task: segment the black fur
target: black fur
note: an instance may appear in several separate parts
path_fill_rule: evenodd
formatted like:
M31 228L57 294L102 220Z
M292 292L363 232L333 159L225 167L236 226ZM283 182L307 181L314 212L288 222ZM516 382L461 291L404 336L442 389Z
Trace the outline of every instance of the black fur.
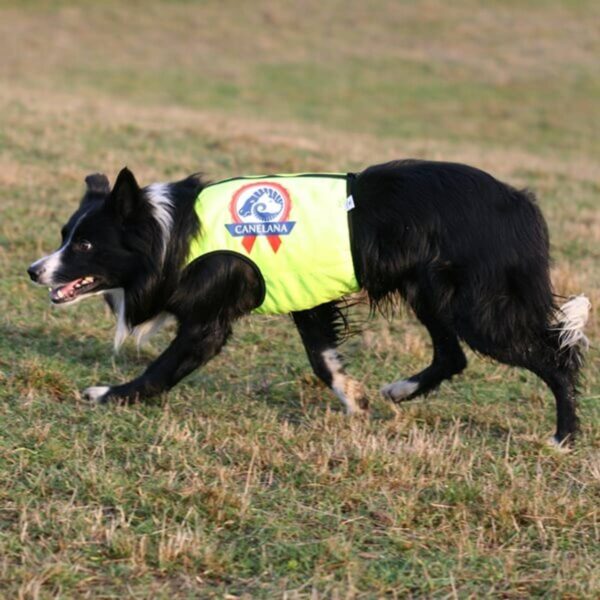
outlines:
M549 278L549 244L546 224L531 192L514 189L482 171L462 164L407 160L372 166L354 177L352 190L356 206L351 212L352 248L359 280L374 310L388 311L399 298L407 303L432 335L433 364L408 379L407 389L415 390L394 400L410 399L430 391L465 368L466 360L459 341L464 341L477 352L507 364L529 369L546 382L557 398L557 441L573 438L577 425L575 410L576 384L582 357L577 347L561 350L554 320L556 306ZM60 270L45 282L43 259L30 267L30 277L46 284L58 285L90 273L98 277L97 291L124 288L126 323L130 330L166 312L177 318L178 332L172 344L135 381L111 387L97 399L103 402L116 398L127 400L142 399L169 389L182 378L217 354L227 341L234 322L257 307L261 300L261 283L251 265L233 255L206 255L182 269L191 239L202 231L193 208L197 196L205 184L197 175L169 185L173 221L164 259L161 231L146 190L140 189L130 171L124 168L110 192L107 180L98 174L87 177L88 189L79 209L64 228ZM316 374L332 388L335 374L323 355L328 350L335 350L348 324L342 300L292 314ZM92 251L78 252L78 239L91 243ZM115 296L111 291L106 297L116 311Z

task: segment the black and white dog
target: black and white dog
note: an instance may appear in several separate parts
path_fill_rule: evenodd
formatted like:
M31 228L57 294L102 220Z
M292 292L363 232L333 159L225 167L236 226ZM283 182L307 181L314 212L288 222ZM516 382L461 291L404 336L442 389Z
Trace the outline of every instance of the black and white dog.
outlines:
M549 386L556 399L557 429L554 439L558 444L572 440L577 428L576 408L577 378L587 340L582 332L590 306L584 295L572 298L558 309L549 278L549 244L546 224L531 192L516 190L478 169L460 164L411 160L404 160L369 167L354 178L351 243L357 278L373 309L389 306L397 296L406 302L430 333L433 347L433 362L421 372L383 387L382 393L395 402L409 400L430 391L465 368L466 360L460 342L501 362L531 370ZM117 316L116 347L132 332L141 337L155 329L167 315L177 318L178 332L169 347L137 378L122 385L89 387L84 394L97 402L142 400L170 389L185 376L217 355L231 334L233 323L256 308L261 301L260 283L252 266L234 255L212 254L184 265L191 240L202 230L193 206L206 183L196 175L178 182L139 187L131 171L122 169L112 190L105 175L95 174L86 177L87 189L78 209L62 229L62 244L57 251L33 263L27 271L34 282L51 287L50 298L54 304L69 304L102 293ZM369 406L362 385L345 374L337 347L346 322L342 299L291 314L303 340L313 371L340 397L349 412L361 412Z

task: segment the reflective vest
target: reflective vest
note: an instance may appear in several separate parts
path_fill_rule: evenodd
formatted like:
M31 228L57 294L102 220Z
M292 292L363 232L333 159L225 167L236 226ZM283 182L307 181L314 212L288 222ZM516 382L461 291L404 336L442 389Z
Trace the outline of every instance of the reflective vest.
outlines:
M338 299L359 289L352 260L348 213L354 205L348 190L348 176L344 174L299 174L233 178L208 185L200 193L194 206L200 221L200 233L191 243L187 264L209 253L219 252L239 255L252 264L264 282L264 299L254 312L264 314L281 314L308 309L329 301Z

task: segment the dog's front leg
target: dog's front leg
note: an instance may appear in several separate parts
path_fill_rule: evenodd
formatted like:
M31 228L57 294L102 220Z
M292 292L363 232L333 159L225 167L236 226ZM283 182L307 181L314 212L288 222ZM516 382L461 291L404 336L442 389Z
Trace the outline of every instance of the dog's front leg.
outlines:
M127 403L152 397L168 390L178 383L185 376L217 355L227 340L231 332L231 328L229 324L213 322L208 324L180 327L177 335L170 345L146 370L142 375L127 383L115 386L96 386L85 389L83 393L87 399L103 404L115 399Z
M300 333L310 362L316 375L337 395L344 405L348 414L364 414L368 409L368 401L364 387L361 383L350 377L345 372L341 357L337 350L340 330L344 327L345 318L342 312L335 302L329 302L308 310L291 313Z

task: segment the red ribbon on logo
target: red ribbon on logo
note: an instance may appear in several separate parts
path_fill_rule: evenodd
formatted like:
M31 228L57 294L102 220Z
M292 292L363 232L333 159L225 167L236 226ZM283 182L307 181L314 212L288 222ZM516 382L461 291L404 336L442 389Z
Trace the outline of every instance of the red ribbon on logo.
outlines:
M282 185L272 182L253 182L243 186L236 191L233 196L230 205L231 216L236 224L243 224L244 222L239 217L237 210L237 202L241 194L250 188L263 186L276 188L284 199L284 208L282 213L276 222L282 222L287 221L291 207L291 200L288 191ZM256 240L257 235L243 236L242 243L247 252L250 253ZM266 235L267 239L273 250L276 254L281 244L281 240L279 235Z

